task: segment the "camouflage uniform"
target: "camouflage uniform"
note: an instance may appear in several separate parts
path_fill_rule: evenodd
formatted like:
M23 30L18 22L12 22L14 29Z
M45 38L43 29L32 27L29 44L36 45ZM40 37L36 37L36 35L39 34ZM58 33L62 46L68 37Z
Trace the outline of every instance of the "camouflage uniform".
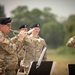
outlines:
M24 44L23 48L24 47L23 49L25 49L25 53L24 58L25 69L26 73L28 72L31 62L36 61L38 60L44 47L46 46L46 44L44 40L45 39L43 39L39 37L38 39L33 37L27 36L29 37L25 38ZM44 60L46 60L47 59L46 54L45 52L45 55L43 59Z
M16 51L18 59L18 67L20 67L20 62L23 58L24 54L24 50L23 49L22 50L23 46L19 48L16 50ZM15 42L14 43L18 40L18 36L14 36L16 37L11 38L11 41Z
M66 44L68 47L75 47L75 36L74 36L70 38Z
M39 37L38 38L30 37L32 38L35 45L35 49L34 47L35 51L35 56L34 54L35 57L36 62L39 58L42 52L42 51L46 46L45 40L43 38ZM47 57L45 52L45 56L44 54L43 60L47 60Z
M4 37L4 38L3 42L0 42L0 68L2 68L3 72L2 70L2 74L0 74L1 75L16 75L16 72L15 71L17 67L18 61L16 54L16 52L15 52L19 47L20 44L21 46L21 42L22 41L18 40L15 45L12 41L11 42L9 38L0 31L0 38Z
M34 53L34 48L35 46L32 39L31 39L29 35L27 35L24 41L24 46L23 44L22 50L24 50L24 54L23 59L24 61L23 62L25 66L24 68L26 73L26 75L27 75L27 73L29 69L31 62L33 62L35 60Z

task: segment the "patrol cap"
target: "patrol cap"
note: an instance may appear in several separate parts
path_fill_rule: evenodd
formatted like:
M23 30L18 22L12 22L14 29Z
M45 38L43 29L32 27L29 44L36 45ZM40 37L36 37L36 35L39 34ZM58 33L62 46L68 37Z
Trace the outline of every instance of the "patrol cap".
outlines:
M30 28L39 27L39 24L32 24L31 23Z
M23 26L22 24L19 28L19 29L23 28L27 28L29 26L25 24Z
M7 18L0 18L0 24L4 25L5 24L10 23L12 19L9 17Z

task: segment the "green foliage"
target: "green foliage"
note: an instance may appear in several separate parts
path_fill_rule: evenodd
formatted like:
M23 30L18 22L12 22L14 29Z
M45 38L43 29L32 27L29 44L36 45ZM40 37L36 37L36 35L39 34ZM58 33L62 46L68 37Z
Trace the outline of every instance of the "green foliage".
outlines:
M75 15L70 15L72 16L69 16L68 20L66 22L67 28L67 30L69 33L73 33L75 29Z
M75 15L70 15L68 19L66 20L65 27L65 31L66 29L65 34L65 40L63 41L67 42L67 40L71 37L75 35Z
M75 55L75 48L70 48L66 46L65 46L58 48L57 54L62 55Z
M61 25L62 24L60 24L57 22L51 22L47 23L43 25L41 33L45 39L47 43L50 47L56 48L62 44L64 39L63 40L64 36L63 37L64 33L63 35L63 29Z
M75 28L75 15L70 15L72 16L69 16L68 20L66 22L67 32L70 33L72 34L70 35L74 35L75 30L74 32Z
M43 11L43 23L49 22L56 21L56 15L52 13L51 12L51 8L45 7Z
M41 23L43 21L41 19L42 11L40 11L40 10L36 8L34 9L30 12L30 14L32 22L33 23Z

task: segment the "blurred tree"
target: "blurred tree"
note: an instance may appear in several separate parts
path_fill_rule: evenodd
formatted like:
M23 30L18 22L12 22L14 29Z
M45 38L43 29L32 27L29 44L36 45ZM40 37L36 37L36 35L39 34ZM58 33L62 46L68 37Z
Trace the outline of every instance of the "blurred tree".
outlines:
M43 36L47 43L49 47L56 48L63 44L63 39L64 41L63 37L64 39L64 33L62 25L57 22L53 22L55 21L44 24L43 28L42 26L42 31L40 32L44 35Z
M0 17L5 17L4 6L2 5L0 5Z
M64 33L66 33L65 38L65 43L67 40L68 39L73 36L75 36L75 15L70 15L66 22L66 24L65 28L66 32Z
M17 8L11 11L13 20L12 25L13 23L13 27L11 28L16 29L18 29L20 25L28 23L27 22L27 18L29 11L28 12L28 7L26 6L18 6ZM16 26L15 27L15 25L16 25Z
M43 11L43 21L44 23L54 21L56 21L56 15L52 13L51 12L51 8L47 7L45 7Z
M72 33L70 34L75 35L73 34L75 31L75 15L70 15L66 22L67 32Z
M42 12L44 14L41 15L41 19L42 23L41 28L43 30L42 28L44 24L46 24L50 22L54 22L52 21L57 22L56 18L57 16L55 14L51 13L51 8L47 7L45 7ZM39 34L43 37L42 35L45 35L42 33Z
M32 23L41 23L43 21L41 19L42 11L40 11L40 10L36 8L34 9L29 13L31 13Z

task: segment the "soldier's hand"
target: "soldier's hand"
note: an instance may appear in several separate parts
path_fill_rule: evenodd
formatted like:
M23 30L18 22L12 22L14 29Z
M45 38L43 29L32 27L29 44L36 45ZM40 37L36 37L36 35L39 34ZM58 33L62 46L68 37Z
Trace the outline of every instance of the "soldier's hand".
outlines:
M27 34L26 35L24 30L21 30L19 34L18 33L19 39L23 40L26 36Z

